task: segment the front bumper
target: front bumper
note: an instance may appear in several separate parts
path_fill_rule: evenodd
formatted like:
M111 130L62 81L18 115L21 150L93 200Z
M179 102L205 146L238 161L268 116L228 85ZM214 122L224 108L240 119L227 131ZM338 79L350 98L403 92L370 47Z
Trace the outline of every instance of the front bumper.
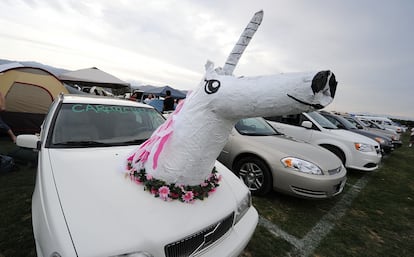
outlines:
M339 173L332 175L313 175L309 174L301 173L297 171L284 171L274 175L273 185L275 190L292 195L303 198L311 198L320 199L329 198L337 195L342 192L346 182L346 169L343 167Z

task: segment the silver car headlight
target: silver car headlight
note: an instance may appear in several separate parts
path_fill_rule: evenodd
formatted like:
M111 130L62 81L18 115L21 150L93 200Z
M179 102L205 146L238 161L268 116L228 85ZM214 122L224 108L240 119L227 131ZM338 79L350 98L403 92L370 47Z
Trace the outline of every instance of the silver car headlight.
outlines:
M237 209L235 215L235 224L237 224L242 218L248 210L250 207L252 202L251 201L251 195L250 190L246 195L238 204Z
M375 151L375 150L374 146L370 145L371 144L359 143L354 143L355 149L362 152L371 152Z
M153 257L153 255L146 252L140 251L138 252L137 252L125 254L113 256L111 257Z
M282 165L283 164L285 168L289 168L294 170L297 171L310 174L319 175L323 175L322 170L316 165L311 162L303 160L298 158L292 157L286 157L282 159L281 160Z

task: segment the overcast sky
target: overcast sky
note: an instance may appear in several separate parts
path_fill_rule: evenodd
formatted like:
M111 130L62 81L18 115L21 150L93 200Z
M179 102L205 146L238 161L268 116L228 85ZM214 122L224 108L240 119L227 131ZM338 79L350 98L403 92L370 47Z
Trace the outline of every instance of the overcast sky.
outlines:
M0 58L19 61L35 61L48 65L71 70L96 67L134 85L149 84L157 86L169 85L176 88L190 90L198 85L204 73L204 65L208 59L222 67L231 50L254 13L260 10L264 10L264 20L251 41L234 72L235 76L252 76L300 71L333 70L339 83L334 102L326 109L348 112L366 112L414 118L414 86L412 80L414 73L414 0L377 1L353 0L342 1L328 0L284 0L249 1L211 0L142 0L3 0L0 9Z

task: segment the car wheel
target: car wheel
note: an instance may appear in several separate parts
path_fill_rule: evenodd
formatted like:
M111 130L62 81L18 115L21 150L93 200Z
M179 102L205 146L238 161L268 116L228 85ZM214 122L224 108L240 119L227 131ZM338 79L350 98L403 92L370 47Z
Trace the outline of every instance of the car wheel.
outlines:
M346 159L345 155L342 150L334 146L330 145L321 145L321 146L335 154L341 161L343 165L345 165Z
M243 182L246 185L253 195L263 195L267 194L270 190L272 186L272 177L268 167L263 161L257 158L253 157L246 157L237 161L236 165L234 167L234 172Z

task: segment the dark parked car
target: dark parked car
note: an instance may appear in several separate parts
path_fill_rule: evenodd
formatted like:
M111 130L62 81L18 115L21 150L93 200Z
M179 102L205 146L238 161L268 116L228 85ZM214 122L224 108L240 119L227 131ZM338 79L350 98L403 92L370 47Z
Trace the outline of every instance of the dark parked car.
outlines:
M321 114L330 121L338 127L338 128L348 130L368 137L375 140L376 141L380 144L381 149L383 153L387 154L391 153L394 149L394 145L392 143L392 139L389 137L382 134L371 131L360 129L359 130L356 126L346 119L344 117L330 113L321 111L320 114Z

